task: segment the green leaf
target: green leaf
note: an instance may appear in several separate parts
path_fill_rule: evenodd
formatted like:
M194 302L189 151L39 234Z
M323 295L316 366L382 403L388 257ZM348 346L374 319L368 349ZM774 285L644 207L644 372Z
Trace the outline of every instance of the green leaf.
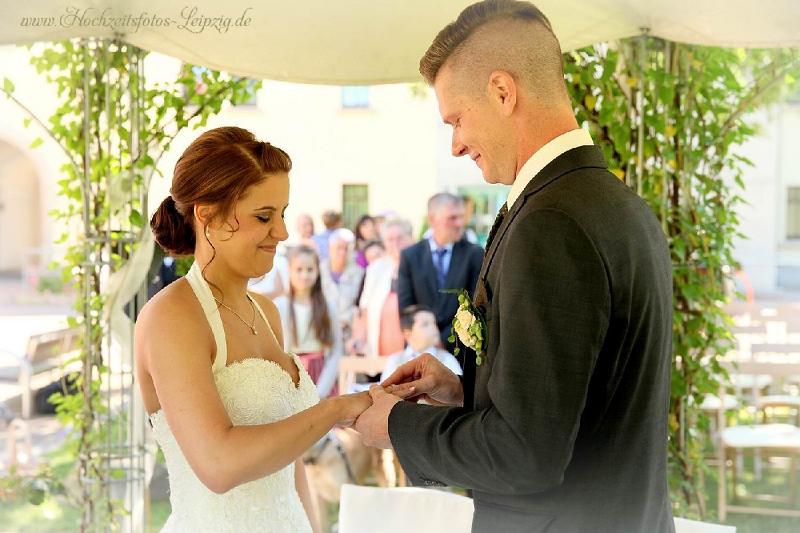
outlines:
M3 89L6 93L11 94L15 91L15 87L12 81L8 78L4 78L3 85Z
M143 219L141 214L137 209L133 209L130 214L130 223L137 227L143 227Z
M42 139L37 137L37 138L32 141L29 148L34 149L43 144L43 140Z

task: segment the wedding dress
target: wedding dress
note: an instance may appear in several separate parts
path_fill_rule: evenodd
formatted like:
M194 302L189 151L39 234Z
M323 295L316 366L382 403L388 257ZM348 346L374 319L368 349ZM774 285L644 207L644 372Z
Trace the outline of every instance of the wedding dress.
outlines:
M150 415L155 438L163 451L168 471L172 512L161 532L311 532L309 521L295 487L293 463L270 475L238 486L223 494L215 494L197 478L180 449L161 410ZM299 372L299 383L295 384L289 374L277 363L262 358L254 357L227 364L227 352L224 330L217 306L207 283L202 276L200 268L195 262L186 277L200 302L211 327L217 347L213 368L214 379L220 397L231 420L234 425L252 425L274 422L288 417L319 402L315 386L295 354L290 355ZM264 320L269 324L261 308L252 300Z

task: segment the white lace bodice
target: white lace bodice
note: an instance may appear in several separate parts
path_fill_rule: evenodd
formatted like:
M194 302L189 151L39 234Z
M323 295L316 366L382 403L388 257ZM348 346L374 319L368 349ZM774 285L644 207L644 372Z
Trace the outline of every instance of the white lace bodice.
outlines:
M223 494L217 494L208 489L196 476L186 460L167 423L161 410L150 416L155 438L162 449L165 457L169 478L172 512L162 532L311 532L310 524L295 488L293 463L269 476L240 485ZM201 303L211 326L217 345L217 354L213 365L214 379L221 400L234 425L252 425L274 422L288 417L317 403L318 399L315 386L296 355L291 354L300 376L297 387L289 374L275 362L255 357L227 364L227 352L222 322L208 286L195 263L186 277ZM263 311L257 307L263 318Z

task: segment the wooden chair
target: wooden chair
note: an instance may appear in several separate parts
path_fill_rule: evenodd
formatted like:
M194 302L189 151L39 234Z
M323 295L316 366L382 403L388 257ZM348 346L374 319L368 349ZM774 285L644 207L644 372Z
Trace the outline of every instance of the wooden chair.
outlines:
M36 375L47 373L59 368L80 350L82 337L77 329L68 328L55 331L33 335L29 337L25 353L17 356L18 366L0 369L0 379L17 379L21 394L21 403L22 419L30 418L32 410L33 380Z
M338 389L341 394L345 394L349 391L351 386L356 383L357 374L362 374L372 376L379 375L383 370L389 357L346 355L341 357L339 364L339 372Z
M773 495L750 495L748 499L759 501L768 501L788 504L793 507L797 502L797 470L800 457L800 428L789 424L766 424L724 427L725 417L720 415L718 422L720 428L718 449L719 497L719 519L724 521L728 513L734 512L795 517L800 517L800 511L793 508L762 508L728 503L728 467L732 467L734 498L738 468L735 459L737 455L748 453L756 456L785 457L789 459L790 469L788 473L789 495L785 497ZM736 369L729 368L730 372L737 371L743 374L769 376L775 379L783 379L795 375L800 375L800 364L792 364L743 362L738 364ZM723 401L726 394L722 388L719 394Z

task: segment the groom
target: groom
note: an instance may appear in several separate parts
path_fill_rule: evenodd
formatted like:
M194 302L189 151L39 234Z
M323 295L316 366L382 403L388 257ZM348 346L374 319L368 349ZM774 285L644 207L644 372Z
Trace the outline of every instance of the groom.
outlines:
M651 533L674 531L667 488L667 418L670 383L672 282L669 249L658 222L648 206L608 170L601 151L577 124L564 82L560 46L545 16L529 2L489 0L467 7L456 20L441 31L420 62L421 73L434 88L443 120L453 127L452 153L474 159L487 182L512 186L487 244L475 299L485 315L487 347L481 365L469 360L463 381L426 354L399 368L381 387L372 387L373 406L363 413L355 425L366 444L393 448L413 484L472 488L475 506L473 532L566 532ZM432 406L400 400L425 398Z

